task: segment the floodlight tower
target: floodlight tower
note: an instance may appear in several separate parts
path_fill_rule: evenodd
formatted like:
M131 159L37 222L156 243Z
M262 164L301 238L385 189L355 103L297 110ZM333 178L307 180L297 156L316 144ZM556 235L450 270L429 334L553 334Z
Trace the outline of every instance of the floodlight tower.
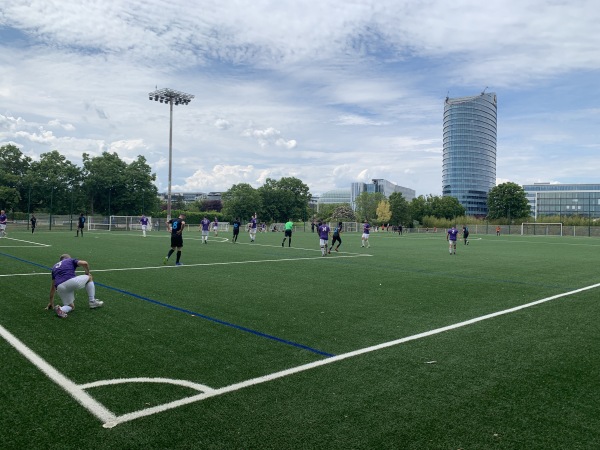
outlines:
M173 105L187 105L196 96L167 88L162 88L149 93L149 100L159 101L161 103L170 104L170 121L169 144L169 158L168 181L167 208L167 221L171 219L171 195L172 173L172 146L173 124Z

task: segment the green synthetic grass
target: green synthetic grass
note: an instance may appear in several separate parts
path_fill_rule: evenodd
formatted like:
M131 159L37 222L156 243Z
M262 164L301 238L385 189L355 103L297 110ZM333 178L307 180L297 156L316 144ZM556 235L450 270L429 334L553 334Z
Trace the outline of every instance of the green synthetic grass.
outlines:
M223 239L231 236L222 232L203 246L198 231L185 232L182 267L161 265L169 246L168 234L115 232L86 232L83 239L66 232L10 233L8 239L0 239L0 325L74 383L141 377L185 380L217 389L444 327L599 283L598 264L600 240L566 237L471 236L470 246L459 243L456 255L449 255L444 233L400 236L384 233L371 235L371 249L360 248L360 234L344 234L341 252L321 257L316 233L294 232L292 248L281 248L283 233L259 233L254 245L243 231L236 246ZM149 449L183 448L270 449L292 448L501 449L595 449L600 447L600 365L597 361L600 286L476 323L380 349L125 422L110 429L1 338L0 449L42 448ZM85 291L78 291L75 310L64 321L45 310L50 284L49 269L64 252L89 262L97 285L96 296L105 302L103 309L87 309ZM128 383L90 388L86 392L117 416L182 399L199 393L188 387L162 383Z

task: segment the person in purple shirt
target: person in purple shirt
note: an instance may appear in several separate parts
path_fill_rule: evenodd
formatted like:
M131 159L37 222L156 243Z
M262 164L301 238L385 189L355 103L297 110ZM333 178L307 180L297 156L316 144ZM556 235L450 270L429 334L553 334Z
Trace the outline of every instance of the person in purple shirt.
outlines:
M95 298L95 287L92 276L90 273L88 262L72 258L69 254L62 254L59 260L52 268L52 275L50 295L47 309L55 311L58 317L62 318L66 318L68 313L74 309L75 293L76 290L85 288L88 295L89 307L93 309L103 306L103 302ZM54 300L56 292L62 300L63 306L58 305L54 306ZM77 267L81 267L85 270L85 275L76 275L75 271Z
M1 210L0 213L0 237L6 237L6 231L7 217L5 213L5 210Z
M326 256L327 255L328 247L328 242L330 231L330 227L325 223L320 223L317 230L319 235L320 241L320 245L322 256Z
M199 229L201 229L202 235L202 243L207 244L209 233L210 224L211 224L210 220L205 216L201 221L200 224Z
M215 237L218 236L218 220L216 216L213 221L213 230Z
M144 215L143 214L139 221L140 225L141 223L141 228L143 233L143 237L146 237L147 225L148 227L149 219Z
M256 235L257 229L257 217L256 213L251 218L249 234L250 232L250 242L255 242Z
M363 225L363 231L361 239L362 241L361 247L365 247L365 245L368 249L370 246L369 241L370 229L370 225L366 219Z
M456 245L457 237L459 233L455 226L451 226L453 227L447 231L447 240L449 243L449 251L451 255L456 253Z

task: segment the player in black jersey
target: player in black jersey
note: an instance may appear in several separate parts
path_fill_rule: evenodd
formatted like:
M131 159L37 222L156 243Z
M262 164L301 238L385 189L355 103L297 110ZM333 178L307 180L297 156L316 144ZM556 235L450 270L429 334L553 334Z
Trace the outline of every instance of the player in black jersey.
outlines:
M179 266L183 264L180 261L183 244L183 240L182 233L185 226L185 214L180 214L177 219L172 219L167 222L167 226L171 234L171 248L168 253L163 260L163 265L166 265L169 259L173 253L177 250L176 257L176 265Z

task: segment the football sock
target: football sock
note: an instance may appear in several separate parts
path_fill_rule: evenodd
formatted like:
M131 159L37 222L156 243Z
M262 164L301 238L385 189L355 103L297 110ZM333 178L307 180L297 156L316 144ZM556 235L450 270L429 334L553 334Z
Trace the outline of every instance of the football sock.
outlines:
M65 313L67 313L71 312L73 308L72 307L67 305L68 306L61 306L61 310Z
M174 250L172 249L168 252L167 257L168 260L174 252Z
M181 251L177 251L176 258L176 263L179 263L180 261L181 253L182 253Z
M91 301L91 300L95 299L95 285L93 281L91 281L86 284L85 288L88 295L88 299Z

